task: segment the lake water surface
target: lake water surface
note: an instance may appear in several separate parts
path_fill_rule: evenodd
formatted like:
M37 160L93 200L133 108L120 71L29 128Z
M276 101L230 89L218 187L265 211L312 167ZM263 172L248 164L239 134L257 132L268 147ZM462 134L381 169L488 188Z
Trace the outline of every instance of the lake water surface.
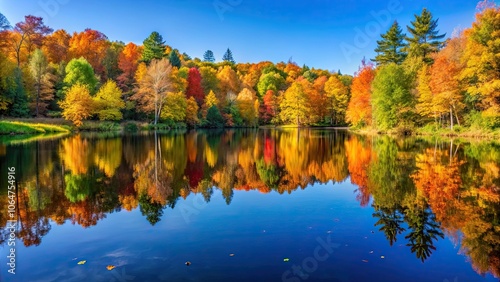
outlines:
M380 281L427 281L446 282L497 281L500 276L500 143L443 139L372 137L354 135L342 130L252 130L196 131L136 135L84 134L22 141L9 138L0 140L0 225L8 227L8 168L15 168L16 192L16 275L8 274L9 228L3 228L0 235L0 281L331 281L335 282Z

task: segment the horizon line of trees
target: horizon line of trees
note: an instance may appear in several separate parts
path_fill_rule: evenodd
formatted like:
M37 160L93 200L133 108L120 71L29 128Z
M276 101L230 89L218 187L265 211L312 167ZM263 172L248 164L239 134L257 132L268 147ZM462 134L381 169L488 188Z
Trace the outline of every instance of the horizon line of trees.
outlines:
M225 52L220 63L216 63L212 50L206 50L201 61L168 46L158 32L152 32L142 45L111 41L101 32L89 29L69 35L65 30L54 30L44 24L42 18L29 16L13 27L0 13L0 116L21 117L62 117L79 126L86 120L142 120L178 126L201 127L234 127L273 124L370 126L382 130L409 129L428 125L453 129L455 124L493 129L500 126L500 62L497 55L500 32L499 8L492 1L484 0L479 3L476 19L471 28L456 32L448 39L438 31L438 21L426 8L409 23L406 35L396 20L377 43L375 65L365 60L354 77L306 66L300 67L292 61L285 62L236 63L229 47Z

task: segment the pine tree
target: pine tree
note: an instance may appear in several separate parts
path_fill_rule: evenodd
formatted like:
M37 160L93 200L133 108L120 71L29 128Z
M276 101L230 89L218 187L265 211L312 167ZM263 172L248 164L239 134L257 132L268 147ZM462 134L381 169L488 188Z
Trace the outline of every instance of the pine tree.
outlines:
M211 50L207 50L204 54L203 57L203 61L207 62L211 62L211 63L215 62L215 58L213 52Z
M408 56L415 57L422 57L426 63L431 63L434 61L428 56L432 53L439 51L443 44L442 40L446 34L439 34L439 29L437 31L438 19L433 19L432 14L428 10L424 8L421 15L415 15L415 21L411 21L411 26L407 26L408 31L412 37L405 37L409 44L407 45Z
M174 67L180 68L181 66L181 61L177 53L177 50L172 50L169 55L169 60L171 65Z
M392 63L401 64L404 60L406 58L407 54L402 50L406 45L404 41L406 35L402 33L402 30L397 21L395 21L386 34L381 34L382 40L377 41L378 47L374 50L377 52L377 56L371 60L375 62L379 65L383 65L385 64Z
M166 47L165 43L163 40L162 36L157 32L152 32L150 36L146 39L144 40L143 45L144 47L142 55L142 61L148 64L154 59L160 59L165 56L164 55Z
M0 31L7 30L11 28L10 24L6 17L1 13L0 14Z
M23 79L22 72L20 68L16 68L11 82L10 89L9 97L12 102L12 104L9 115L13 117L27 117L29 113L28 100L24 85Z
M223 61L229 62L234 64L235 62L233 58L233 56L231 50L228 48L222 58Z

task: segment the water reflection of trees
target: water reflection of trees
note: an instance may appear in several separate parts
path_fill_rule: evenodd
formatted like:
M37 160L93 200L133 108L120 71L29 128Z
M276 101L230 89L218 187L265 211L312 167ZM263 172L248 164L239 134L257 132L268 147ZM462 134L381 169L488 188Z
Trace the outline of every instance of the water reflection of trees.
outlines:
M435 249L435 242L445 234L461 243L461 252L468 256L477 272L500 274L500 145L496 143L475 143L413 139L396 140L388 137L367 137L348 135L341 131L301 130L240 130L236 131L195 131L179 134L145 135L98 138L80 135L7 147L8 154L0 154L0 170L7 164L15 164L18 169L20 230L18 235L27 246L40 244L42 237L49 232L52 224L62 224L66 221L86 227L94 226L110 212L138 209L153 226L162 219L164 208L174 208L179 197L185 198L194 193L201 194L208 203L215 189L219 189L227 204L231 203L235 190L287 193L318 183L350 181L357 186L356 197L361 206L372 205L375 224L385 235L390 245L402 240L421 261L427 259ZM0 206L7 208L6 188L1 187ZM6 225L5 211L0 214L0 224ZM3 243L7 235L3 230L0 239Z

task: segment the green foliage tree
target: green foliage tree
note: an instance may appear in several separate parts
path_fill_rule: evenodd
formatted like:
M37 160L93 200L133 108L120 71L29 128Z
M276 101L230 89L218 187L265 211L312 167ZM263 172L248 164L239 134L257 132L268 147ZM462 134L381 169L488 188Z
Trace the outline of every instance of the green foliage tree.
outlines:
M285 85L285 79L279 74L273 71L269 72L267 72L262 74L259 79L259 81L257 85L257 90L260 97L264 97L264 96L268 90L272 90L276 92L277 91L282 89Z
M7 30L11 28L11 26L9 22L5 16L1 13L0 14L0 31Z
M43 80L44 75L47 73L47 69L48 65L46 57L40 49L36 49L30 60L29 65L30 71L35 81L36 102L35 113L36 116L39 116L39 106Z
M22 72L20 68L16 68L13 75L12 80L10 84L8 97L11 102L11 107L9 113L10 116L15 117L27 117L29 113L28 103L28 99L23 80L23 76Z
M222 116L219 110L216 106L211 106L208 110L206 118L206 126L214 128L219 128L224 126L224 121Z
M98 79L96 77L92 66L88 63L86 59L82 57L78 59L72 59L68 64L65 69L66 74L63 81L65 85L66 89L70 89L73 85L80 84L85 85L92 93L96 88L98 83Z
M397 21L395 21L386 34L381 34L382 40L377 41L378 46L375 50L377 55L373 61L380 65L391 63L401 64L405 59L407 54L402 50L406 45L404 41L406 35L402 31L402 30Z
M144 40L143 43L142 61L149 65L152 60L156 59L158 60L164 57L165 52L166 48L165 42L164 42L162 37L157 31L151 33L149 37Z
M215 58L213 52L211 50L207 50L207 52L206 50L203 56L203 60L204 62L208 62L212 63L215 62Z
M376 127L383 130L393 129L397 124L401 125L410 119L410 113L414 104L413 97L410 92L411 86L411 81L406 74L403 67L392 63L383 66L379 69L375 77L372 85L373 89L372 97L373 115Z
M172 50L169 55L169 59L170 63L173 67L181 68L181 61L179 57L178 52L177 50Z
M411 26L407 26L410 36L405 38L408 42L408 56L413 57L421 57L429 64L433 62L432 58L429 56L433 53L437 52L444 45L442 40L446 34L439 34L439 29L437 31L438 19L434 19L430 11L429 12L425 7L420 15L415 15L415 20L411 22Z
M235 62L235 61L232 54L232 51L228 48L222 58L223 61L232 63L233 65Z

